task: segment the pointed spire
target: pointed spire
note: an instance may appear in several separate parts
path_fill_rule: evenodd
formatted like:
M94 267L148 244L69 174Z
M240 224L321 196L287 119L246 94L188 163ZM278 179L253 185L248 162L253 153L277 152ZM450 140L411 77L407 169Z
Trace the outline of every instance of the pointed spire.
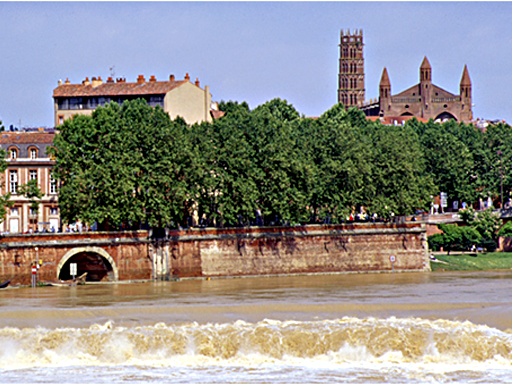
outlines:
M432 68L426 56L425 56L422 63L420 67L422 69L430 69Z
M463 73L460 84L462 86L470 86L471 84L471 82L469 74L467 67L467 65L465 65L464 68Z
M380 82L381 87L382 86L390 86L390 82L388 74L386 67L383 70Z

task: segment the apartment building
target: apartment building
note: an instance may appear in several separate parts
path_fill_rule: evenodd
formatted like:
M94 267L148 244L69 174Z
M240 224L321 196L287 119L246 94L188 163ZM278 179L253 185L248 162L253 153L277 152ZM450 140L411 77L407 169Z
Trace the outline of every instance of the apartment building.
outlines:
M11 233L46 231L57 231L60 227L57 184L51 177L51 170L55 163L47 154L47 148L52 145L55 134L52 129L48 130L42 130L7 132L0 132L0 148L6 152L6 158L8 166L2 176L2 194L11 193L11 199L13 206L8 209L6 218L0 225L0 231ZM18 192L20 186L25 184L30 180L37 180L37 184L43 195L37 210L33 209L29 200Z
M55 126L59 125L76 114L89 115L99 106L103 106L112 101L121 104L126 100L131 100L141 98L146 100L151 107L159 106L170 115L171 119L181 116L188 124L212 121L212 111L216 107L212 103L208 85L201 89L198 78L193 84L190 80L188 72L183 80L176 80L174 75L170 75L168 80L158 81L153 75L147 81L143 75L139 75L136 82L129 83L123 78L118 78L114 81L113 77L108 77L106 83L99 77L86 78L79 84L73 84L67 79L64 83L59 80L58 85L53 92L55 119Z

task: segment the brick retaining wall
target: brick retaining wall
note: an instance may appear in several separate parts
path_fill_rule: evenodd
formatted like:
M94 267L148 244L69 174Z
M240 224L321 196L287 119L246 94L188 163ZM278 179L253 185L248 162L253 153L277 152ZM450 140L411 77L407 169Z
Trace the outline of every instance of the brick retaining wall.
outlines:
M359 223L344 225L289 227L261 227L218 229L214 228L170 231L166 239L148 240L148 232L102 232L51 234L9 235L0 237L0 280L10 279L13 284L29 284L33 260L42 261L38 280L57 281L59 271L69 267L70 259L87 252L113 266L105 280L159 279L165 280L171 278L269 275L338 272L389 272L392 268L396 271L429 271L430 267L427 248L425 224L408 222L399 224L383 223ZM392 267L390 255L397 257Z

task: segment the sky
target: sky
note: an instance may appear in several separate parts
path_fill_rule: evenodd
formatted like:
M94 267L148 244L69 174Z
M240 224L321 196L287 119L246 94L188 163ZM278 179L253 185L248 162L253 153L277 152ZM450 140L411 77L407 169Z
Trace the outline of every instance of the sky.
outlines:
M173 73L179 81L189 72L192 82L198 77L201 87L208 85L214 101L246 101L251 109L277 97L291 103L303 116L318 117L337 103L337 85L340 31L363 29L364 45L366 99L378 98L378 87L383 68L387 67L393 95L418 83L420 64L426 55L432 67L432 83L458 95L463 68L467 64L472 84L474 118L503 119L512 124L512 2L189 2L0 2L0 119L6 127L54 127L52 94L59 79L80 83L87 77L125 77L127 82L135 82L138 75L165 80Z

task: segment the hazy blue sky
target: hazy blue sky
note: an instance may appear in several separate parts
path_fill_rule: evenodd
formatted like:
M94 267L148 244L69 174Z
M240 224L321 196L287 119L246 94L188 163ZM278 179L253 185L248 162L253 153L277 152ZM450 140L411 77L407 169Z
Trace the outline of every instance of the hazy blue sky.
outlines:
M393 93L397 93L419 82L419 67L426 54L433 68L433 83L453 93L458 93L463 67L467 63L473 86L474 117L492 119L501 118L512 124L512 2L179 2L0 2L0 118L5 125L38 126L53 126L53 91L59 79L79 83L86 77L101 76L105 81L114 65L115 76L133 82L141 74L163 80L174 74L181 80L188 71L193 81L198 77L202 86L209 85L214 100L248 101L251 109L275 97L285 99L305 116L318 116L337 103L338 44L341 29L363 29L365 46L366 99L377 97L379 80L384 66L388 69Z

